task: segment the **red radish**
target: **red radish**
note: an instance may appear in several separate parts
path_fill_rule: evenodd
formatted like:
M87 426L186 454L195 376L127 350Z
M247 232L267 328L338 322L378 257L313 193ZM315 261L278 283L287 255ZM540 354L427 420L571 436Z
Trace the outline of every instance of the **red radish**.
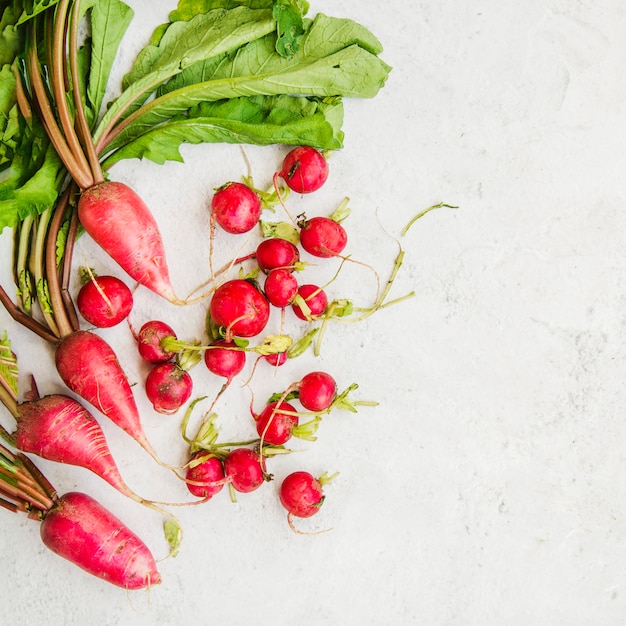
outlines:
M83 467L95 473L123 494L135 500L141 500L128 487L123 480L109 448L101 427L93 415L77 401L65 395L53 394L20 404L17 408L15 418L18 425L14 434L17 449L51 461Z
M304 408L310 411L317 412L326 410L332 405L337 393L337 386L334 378L328 373L321 371L314 371L305 375L300 381L297 386L298 390L298 398Z
M176 353L166 349L162 345L163 339L176 339L176 332L167 324L159 320L150 320L141 327L137 335L137 343L140 356L145 360L152 364L163 363L173 359Z
M230 382L238 374L243 370L246 362L246 352L237 346L231 341L221 340L216 342L204 352L204 357L205 363L210 372L225 378Z
M269 319L270 310L268 301L258 288L250 281L243 279L233 279L222 284L214 291L209 307L209 313L211 318L216 325L225 327L227 339L233 336L246 337L251 337L260 333L265 327Z
M291 438L294 430L298 426L299 418L296 409L290 403L277 401L268 404L256 418L256 428L259 435L265 443L272 445L283 445Z
M133 295L128 286L121 280L114 276L93 276L80 288L76 301L77 307L83 318L89 323L98 328L106 328L115 326L125 319L129 314L133 306Z
M287 362L288 358L288 354L285 350L285 352L272 353L264 355L261 358L265 359L268 363L274 366L279 366L283 365Z
M282 178L290 189L298 193L304 194L313 192L320 188L326 181L329 173L328 164L322 153L314 148L309 146L300 146L290 151L284 159L281 169L275 176Z
M239 182L229 182L217 189L212 199L211 206L211 212L212 216L222 229L231 234L240 234L248 232L254 228L259 222L262 210L262 204L259 195L248 186Z
M299 287L297 295L292 305L293 311L298 318L307 321L313 321L322 315L326 310L328 303L327 295L323 289L313 284L304 284Z
M115 353L106 341L91 331L77 331L62 339L57 346L55 354L56 367L65 384L75 393L91 404L126 432L158 461L158 456L146 438L131 387L125 374L122 369Z
M294 269L299 261L300 257L298 248L288 240L277 237L262 240L257 247L255 255L258 266L263 272L267 273L271 270L281 268Z
M193 388L193 381L190 374L174 362L158 363L151 369L146 378L145 385L146 394L156 411L162 414L173 414L190 398Z
M282 504L289 514L301 518L307 518L313 516L318 512L325 500L323 489L324 480L318 479L308 472L304 471L297 471L290 474L282 481L279 491L279 497Z
M338 222L328 217L319 216L300 222L300 243L303 249L313 256L323 258L327 258L339 255L344 249L347 244L347 234L345 228Z
M222 490L225 482L225 475L222 461L217 457L202 450L199 450L194 454L186 472L185 480L187 481L187 488L191 494L204 499L209 499Z
M109 511L90 496L79 492L69 492L60 497L51 509L46 512L41 523L40 532L43 543L53 552L77 565L89 573L120 587L130 590L142 589L160 583L161 579L154 558L142 540Z
M271 305L280 308L284 308L292 303L298 291L298 282L290 269L279 268L270 271L266 278L264 285L264 292L267 299Z
M236 448L230 451L224 462L225 474L233 488L240 493L248 493L254 491L262 485L265 479L265 476L258 453L251 449L247 448Z
M81 223L92 239L110 255L134 280L173 303L183 303L175 294L170 280L164 245L157 223L148 207L135 191L123 183L114 181L106 181L83 190L78 202L78 215Z

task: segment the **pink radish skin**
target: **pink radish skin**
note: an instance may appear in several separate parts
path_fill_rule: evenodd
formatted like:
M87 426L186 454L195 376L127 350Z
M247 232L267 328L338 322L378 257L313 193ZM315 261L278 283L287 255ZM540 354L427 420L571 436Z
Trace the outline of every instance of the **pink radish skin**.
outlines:
M162 340L166 338L177 338L175 331L166 323L159 320L150 320L141 327L137 335L137 344L139 353L142 358L151 364L164 363L174 358L175 353L164 349L161 345Z
M281 484L279 491L279 498L282 504L289 514L297 517L306 518L313 516L318 512L323 503L325 498L322 485L319 480L308 472L304 471L297 471L288 475Z
M123 494L136 500L137 496L124 483L109 448L101 427L93 415L78 402L68 396L54 394L20 404L18 408L17 427L14 434L17 448L24 452L34 454L51 461L83 467L95 473Z
M219 226L225 231L231 234L242 234L250 231L258 224L262 211L262 205L260 197L248 186L239 182L230 182L217 189L212 199L211 206L211 214Z
M255 254L256 261L260 269L266 274L274 269L284 268L293 270L300 259L299 250L294 244L287 240L275 237L263 240L257 247Z
M298 294L306 303L310 310L309 317L307 317L307 313L298 303L297 298L292 305L292 310L299 319L306 321L311 321L316 319L324 313L328 304L328 300L324 290L313 284L302 284L298 290Z
M282 352L278 353L273 353L265 355L261 357L265 360L271 365L277 367L285 364L289 358L287 352Z
M270 309L268 301L258 288L249 281L242 279L233 279L222 284L214 291L209 308L209 314L216 325L226 327L227 339L231 336L250 337L258 335L265 327L269 319Z
M197 452L192 456L192 460L208 457L195 465L190 465L186 472L187 488L192 495L208 500L221 491L225 482L225 476L223 464L221 460L214 456L209 456L207 452L201 450Z
M256 418L256 426L257 432L263 439L265 443L272 445L284 445L292 436L294 429L298 426L299 420L295 407L286 402L272 402L266 406L260 414Z
M40 527L41 539L47 548L97 577L128 590L138 590L158 584L161 580L154 558L144 542L114 515L90 496L77 492L69 492L59 498L54 507L46 513Z
M129 315L133 306L133 296L131 291L125 283L115 276L95 276L81 287L76 299L76 305L83 318L92 325L99 328L108 328L117 325Z
M81 223L93 240L114 259L128 275L142 285L171 302L181 304L174 291L170 280L164 245L157 223L147 206L134 190L120 182L108 181L96 185L83 191L78 202L78 215Z
M264 292L266 297L270 304L278 308L284 308L290 305L293 301L298 291L299 284L296 278L290 270L282 268L271 270L266 278L264 285Z
M204 361L209 371L216 375L226 378L229 384L243 369L246 362L246 352L240 349L232 342L222 340L214 343L204 354Z
M68 388L92 405L125 431L156 459L156 454L147 440L141 424L138 409L129 383L114 352L107 342L99 336L89 331L77 331L63 338L55 351L55 361L58 372Z
M320 371L315 371L307 374L302 378L298 384L298 398L304 408L313 412L318 412L327 410L331 405L336 397L337 387L335 380L330 374Z
M191 396L193 389L193 381L191 375L174 362L168 362L155 365L147 375L145 383L145 391L156 412L163 414L174 414Z
M313 256L320 258L328 258L339 255L343 251L347 244L347 233L343 226L338 222L327 217L319 216L305 221L301 224L300 235L300 243L303 249Z
M230 483L235 490L241 493L249 493L256 490L263 484L265 477L258 454L249 448L234 448L228 455L224 461L225 476L229 479Z
M323 154L314 148L307 146L300 146L290 151L284 159L281 170L276 175L281 177L290 189L298 193L307 194L315 191L322 187L328 177L329 171L328 164Z

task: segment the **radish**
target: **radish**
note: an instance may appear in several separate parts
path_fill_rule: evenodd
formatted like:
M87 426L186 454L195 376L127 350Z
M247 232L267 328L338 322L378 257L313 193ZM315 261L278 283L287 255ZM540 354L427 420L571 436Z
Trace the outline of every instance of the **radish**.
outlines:
M299 261L300 257L298 248L291 241L277 237L271 237L260 242L256 249L255 255L257 264L262 271L267 274L271 270L280 268L291 269L295 269Z
M318 190L327 180L329 171L327 160L321 152L310 146L300 146L290 151L284 158L281 169L274 175L275 185L278 177L282 178L290 189L298 193L306 194Z
M145 381L145 391L156 412L163 414L174 414L190 398L193 388L193 381L190 374L174 362L158 363L149 372Z
M269 319L270 310L268 301L256 285L246 279L233 279L222 284L214 291L209 307L209 315L214 324L225 327L225 337L229 340L232 336L249 337L257 335L264 329Z
M162 342L166 339L177 339L175 331L167 324L159 320L150 320L142 325L136 337L139 354L143 359L152 364L163 363L171 360L177 353L166 349L162 346Z
M98 328L107 328L115 326L128 317L133 307L133 295L128 286L121 280L114 276L96 276L92 274L90 278L79 290L76 300L76 305L83 318L89 323Z
M32 519L41 521L40 534L42 541L47 548L93 575L127 590L141 589L162 582L152 553L139 537L109 511L91 497L81 492L70 492L59 497L55 489L30 459L22 453L15 453L0 444L0 457L5 471L0 472L0 505L13 512L24 511Z
M128 380L120 365L115 353L106 341L90 331L76 331L65 337L58 344L55 353L56 367L61 377L69 389L90 403L126 432L158 461L158 456L145 436L136 403Z
M90 496L79 492L69 492L60 497L44 515L40 528L41 539L47 548L93 575L120 587L130 590L140 589L160 583L161 579L154 558L142 540L109 511Z
M292 473L285 477L280 486L279 491L279 498L282 505L288 512L289 516L294 516L302 518L308 518L318 513L325 500L324 487L335 475L329 477L325 474L316 479L311 473L300 470Z
M261 199L257 193L247 185L239 182L229 182L218 188L212 199L211 206L211 216L219 225L225 231L232 234L240 234L248 232L254 228L259 222L262 210Z
M248 448L239 447L234 449L229 452L224 461L224 466L225 474L233 488L240 493L249 493L259 488L266 479L260 459L259 454L253 450Z
M177 304L183 303L175 294L170 280L164 245L157 223L149 209L136 192L123 183L115 181L104 181L83 190L78 201L78 215L81 223L91 238L113 258L127 274L139 283L171 302Z
M266 278L264 285L264 292L267 299L270 304L278 308L285 308L293 302L298 292L299 285L297 280L290 269L279 268L270 271Z
M300 243L303 249L313 256L323 258L327 258L339 255L343 251L347 244L347 233L344 227L338 222L329 217L321 216L317 216L310 219L299 222L300 230Z
M307 321L312 321L318 318L325 312L328 305L328 301L327 296L324 290L316 285L307 283L300 286L297 294L292 304L292 309L296 316L301 319Z
M299 415L296 409L287 402L278 400L267 404L259 415L252 414L256 424L256 429L263 443L275 446L283 445L293 437L315 441L314 434L321 419L317 417L303 424L299 424Z
M198 450L192 457L187 469L185 478L189 492L198 497L208 500L221 491L225 483L225 475L222 461L216 456L208 453L202 450Z
M273 353L265 355L262 355L261 359L262 358L267 361L270 365L275 366L279 366L283 365L287 362L288 358L288 354L285 350L284 352Z
M304 408L310 411L316 412L325 411L331 406L337 395L337 386L334 378L328 373L321 371L314 371L307 374L301 379L297 385L298 391L298 398Z
M235 345L232 341L221 340L214 343L205 351L204 356L205 363L209 371L219 376L226 378L227 382L231 382L235 376L243 370L246 362L246 352Z

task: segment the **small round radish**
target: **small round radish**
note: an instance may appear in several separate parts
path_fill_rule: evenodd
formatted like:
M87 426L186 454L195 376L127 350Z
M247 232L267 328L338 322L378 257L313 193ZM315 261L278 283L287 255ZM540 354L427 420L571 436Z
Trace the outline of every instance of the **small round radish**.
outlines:
M232 279L219 286L214 293L209 306L209 314L215 324L226 328L227 336L251 337L259 334L265 327L269 319L270 309L268 301L259 289L250 281L243 279Z
M228 455L224 461L225 476L229 479L230 483L236 491L243 493L248 493L254 491L262 485L265 479L265 475L258 454L249 448L234 448Z
M243 370L246 362L246 352L238 347L231 341L221 340L216 342L204 352L204 357L205 363L209 371L230 381Z
M329 258L338 255L343 251L347 244L347 234L345 228L338 222L328 217L321 216L317 216L307 220L303 221L300 226L300 242L303 249L313 256L321 258Z
M212 199L211 208L212 214L216 222L227 232L233 234L240 234L248 232L258 224L262 210L261 200L257 193L248 186L239 182L229 182L217 189Z
M156 411L163 414L173 414L190 398L193 387L193 382L189 373L173 362L168 362L155 365L146 377L145 386L146 394Z
M319 511L325 499L322 483L310 473L305 471L297 471L288 475L280 485L279 494L280 501L289 514L297 517L306 518L313 516Z
M266 278L264 285L264 292L266 297L270 304L278 308L284 308L292 303L298 291L298 282L291 270L280 268L270 271Z
M292 305L293 311L298 318L306 321L310 321L314 320L323 314L327 307L328 303L327 295L324 290L313 284L304 284L299 287L297 296ZM306 305L306 307L301 306L303 301ZM305 310L307 306L309 311Z
M320 188L327 180L329 171L328 164L321 152L310 146L300 146L290 151L283 160L282 169L276 174L282 178L290 189L298 193L304 194L313 192Z
M157 320L150 320L141 327L137 336L137 343L140 356L145 360L152 364L163 363L172 359L176 354L161 347L161 341L165 338L177 338L173 329L164 322Z
M256 428L258 433L263 439L265 443L272 445L282 445L288 441L292 436L294 429L298 426L299 420L296 409L290 404L286 402L273 402L268 404L256 418Z
M298 385L298 398L304 408L313 412L323 411L329 408L336 396L337 390L337 386L334 378L328 373L321 371L314 371L305 375L300 381Z
M272 353L261 356L265 360L272 366L279 366L283 365L287 362L288 358L288 352L281 352L277 353Z
M187 488L191 494L204 499L209 499L222 490L225 480L225 476L223 464L219 458L204 451L200 450L194 454L186 472L185 480L187 481Z
M131 290L122 280L114 276L92 276L80 289L76 299L76 305L83 318L89 323L98 328L108 328L117 325L128 316L133 306L133 296Z
M277 237L262 240L257 247L255 255L258 266L263 272L267 273L272 270L280 268L293 269L299 261L300 257L298 248L288 240Z

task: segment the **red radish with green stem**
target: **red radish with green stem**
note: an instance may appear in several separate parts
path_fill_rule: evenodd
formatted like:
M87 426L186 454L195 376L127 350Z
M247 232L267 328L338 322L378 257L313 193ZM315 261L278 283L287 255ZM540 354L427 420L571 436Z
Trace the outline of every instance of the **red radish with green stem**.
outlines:
M287 402L278 400L267 404L259 415L252 413L256 423L256 429L261 439L261 444L268 444L274 446L283 445L293 437L314 441L316 432L320 419L316 417L303 424L299 424L299 414L295 407Z
M147 375L145 382L146 395L152 404L154 409L159 413L168 415L176 413L190 398L193 390L193 380L189 372L185 370L176 362L167 362L154 365Z
M198 450L192 457L187 467L185 478L189 492L193 495L203 499L208 500L221 491L226 481L225 476L223 463L221 459L214 455L202 450Z
M322 216L316 216L309 219L304 219L299 222L300 232L300 243L303 249L313 256L321 258L330 258L338 255L343 251L347 244L348 238L345 228L338 222L328 217Z
M177 340L176 334L172 327L165 323L159 320L150 320L143 324L136 336L138 351L141 357L148 362L153 364L164 363L171 360L175 357L177 352L167 349L163 344L168 340Z
M15 453L0 444L0 458L8 473L0 473L0 506L14 512L23 511L32 519L41 521L40 536L45 546L53 552L81 568L90 574L127 590L143 589L161 583L161 578L154 557L145 543L118 518L89 495L79 492L70 492L60 496L34 463L22 453Z
M324 487L338 475L336 473L330 476L326 472L317 478L307 471L300 470L290 474L283 479L279 489L279 500L288 513L289 517L309 518L318 513L325 500Z
M229 182L216 189L211 202L211 218L226 232L232 234L242 234L250 231L258 225L262 210L262 203L258 194L246 184L238 182Z
M292 304L292 309L295 315L300 319L304 321L314 321L323 315L328 305L328 298L324 289L314 284L306 283L300 286Z
M249 493L259 488L265 481L269 479L268 475L264 472L259 453L252 449L243 447L238 447L229 452L224 461L224 466L225 474L230 484L235 491L242 493Z
M76 305L83 318L92 325L98 328L109 328L118 324L128 317L134 304L132 293L128 286L117 277L108 275L102 276L96 276L90 271L87 280L79 290L76 300Z
M270 271L265 280L263 288L266 297L269 303L278 308L284 308L292 304L297 295L299 286L298 281L290 269L279 268Z
M328 178L329 170L326 158L319 150L309 146L300 146L293 149L285 156L281 168L274 176L275 185L278 193L277 179L282 178L290 189L298 193L306 194L311 193L321 188Z
M298 391L298 398L303 407L308 410L314 412L318 412L328 410L337 396L337 385L335 380L329 373L322 371L315 371L305 374L296 386Z
M291 241L277 237L271 237L261 241L257 247L254 255L259 268L266 274L275 269L286 269L295 270L298 266L300 259L300 254L298 249Z
M269 303L263 294L253 282L243 279L232 279L219 286L213 294L209 307L210 320L218 327L223 327L225 331L225 337L228 341L233 337L250 337L258 335L265 327L269 319L270 312Z

